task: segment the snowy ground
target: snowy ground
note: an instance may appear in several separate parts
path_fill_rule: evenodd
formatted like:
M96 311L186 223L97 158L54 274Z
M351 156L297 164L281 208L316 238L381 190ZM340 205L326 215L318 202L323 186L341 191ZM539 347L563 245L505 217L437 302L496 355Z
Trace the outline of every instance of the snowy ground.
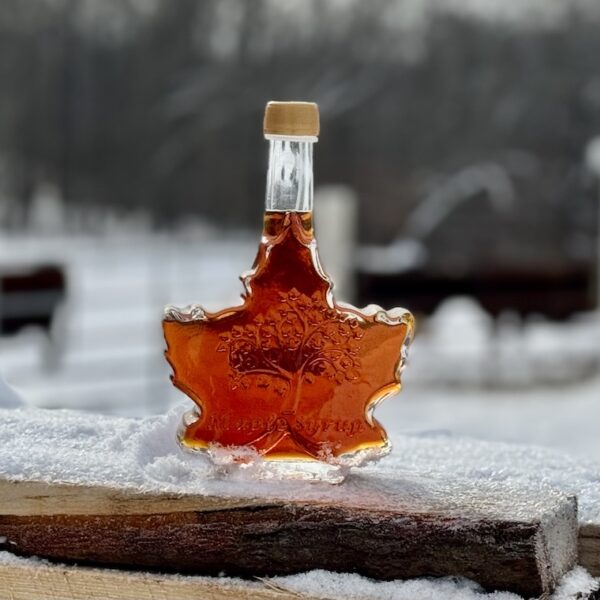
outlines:
M224 234L200 227L175 236L123 231L104 237L1 236L0 253L2 264L25 264L52 260L65 265L69 282L69 297L57 324L56 341L52 346L39 331L31 330L0 340L0 373L32 405L43 407L66 407L123 415L142 415L162 412L183 397L168 383L169 370L162 356L163 344L160 322L163 306L168 303L183 305L197 301L212 310L237 301L241 289L237 276L251 265L256 245L256 234ZM431 321L421 323L405 375L403 394L384 403L376 414L391 432L432 430L447 431L483 439L540 444L600 458L600 436L596 435L600 412L600 314L581 315L565 325L536 320L521 323L507 316L495 325L470 299L456 298L445 303Z
M487 515L493 510L497 518L519 515L526 518L545 509L557 490L570 495L578 495L579 522L600 524L600 462L568 455L559 451L531 446L482 441L438 433L392 434L394 452L375 463L360 468L340 486L319 482L309 485L304 481L269 481L268 463L234 470L227 479L217 478L213 466L201 455L184 452L175 440L184 407L178 404L166 414L139 419L96 415L91 421L85 413L61 410L0 409L0 478L16 480L36 480L117 487L141 490L239 497L253 496L331 501L336 503L357 502L362 498L370 505L397 505L410 496L414 505L434 509L441 503L447 512L453 510L462 515L466 507L477 512L482 488L487 497L494 497L493 508L486 504L480 508Z

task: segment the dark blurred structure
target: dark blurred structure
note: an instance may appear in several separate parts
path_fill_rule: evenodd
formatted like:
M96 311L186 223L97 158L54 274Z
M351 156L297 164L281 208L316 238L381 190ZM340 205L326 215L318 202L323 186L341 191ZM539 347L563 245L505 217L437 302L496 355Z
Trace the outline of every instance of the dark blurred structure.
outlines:
M15 228L25 223L34 192L40 181L57 185L68 206L113 206L117 212L148 207L157 226L168 226L191 212L227 226L255 226L262 207L266 153L259 128L266 99L313 99L321 104L323 137L317 148L316 177L319 182L344 182L358 191L362 214L360 236L364 242L383 245L405 237L416 238L427 249L427 259L412 280L399 268L399 278L378 274L377 264L363 270L362 298L403 298L403 288L422 289L404 303L427 311L450 291L475 294L495 313L503 303L547 306L555 317L591 306L590 279L595 259L596 208L592 182L580 166L586 141L600 129L600 10L591 3L547 3L552 19L539 19L523 4L522 18L502 19L460 12L456 3L391 1L330 3L323 1L276 3L265 0L2 0L0 14L0 192L5 198L4 225Z
M590 285L591 279L589 270L580 268L566 271L528 271L515 268L505 271L498 270L479 272L475 271L465 275L454 277L432 274L423 269L395 274L358 273L359 304L379 303L385 306L403 305L412 307L415 313L432 314L445 299L451 296L471 296L491 315L497 316L509 308L523 316L542 315L555 320L563 320L578 312L591 310L594 306Z
M66 296L66 282L64 272L59 266L48 265L29 269L12 270L4 273L0 268L0 335L13 334L28 326L39 326L49 337L56 312Z

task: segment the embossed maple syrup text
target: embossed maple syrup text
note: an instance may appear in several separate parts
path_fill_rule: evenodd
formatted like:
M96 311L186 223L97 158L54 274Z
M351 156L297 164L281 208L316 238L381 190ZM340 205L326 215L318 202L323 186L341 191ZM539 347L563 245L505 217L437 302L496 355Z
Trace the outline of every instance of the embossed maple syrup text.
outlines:
M251 432L280 431L294 430L300 432L304 431L309 435L331 431L345 434L350 437L363 431L365 427L365 420L357 419L351 421L344 419L307 419L297 418L289 411L288 413L274 414L266 419L261 418L239 417L233 413L229 415L213 416L208 423L208 427L215 431L219 430L223 431L231 430Z

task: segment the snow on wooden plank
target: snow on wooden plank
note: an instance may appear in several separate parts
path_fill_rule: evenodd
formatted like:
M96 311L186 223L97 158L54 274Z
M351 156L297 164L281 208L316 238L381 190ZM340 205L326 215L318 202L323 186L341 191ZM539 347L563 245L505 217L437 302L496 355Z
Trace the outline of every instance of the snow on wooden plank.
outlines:
M253 475L219 478L201 458L183 453L174 441L181 408L171 415L139 420L102 417L63 411L0 410L0 535L7 538L5 546L27 553L121 565L165 568L198 572L228 572L248 575L289 573L318 568L356 572L383 579L438 575L465 575L492 589L512 589L526 595L548 592L576 559L576 514L573 492L583 492L586 519L591 520L597 511L592 490L596 475L592 465L569 464L561 455L540 449L455 439L447 436L396 436L394 454L377 464L352 474L342 485L255 481ZM559 485L568 468L580 478L562 494L546 484Z

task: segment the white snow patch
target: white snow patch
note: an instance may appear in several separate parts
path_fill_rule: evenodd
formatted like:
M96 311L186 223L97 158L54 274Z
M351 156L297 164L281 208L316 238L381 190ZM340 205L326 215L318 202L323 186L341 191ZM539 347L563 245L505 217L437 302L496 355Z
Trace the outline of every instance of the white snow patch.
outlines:
M345 600L464 600L519 600L521 596L508 592L494 592L486 593L477 583L461 577L423 578L385 582L372 580L355 574L330 572L321 570L317 570L292 576L271 578L270 582L285 590L326 600L341 598Z
M474 299L466 297L453 297L444 301L429 319L419 323L420 327L411 351L410 368L407 373L408 380L422 384L468 388L491 388L529 391L537 386L544 393L554 386L578 383L598 372L600 367L600 312L582 313L563 323L550 322L540 316L524 319L508 311L494 320Z
M582 598L586 598L590 593L600 589L600 580L591 576L583 567L578 566L568 573L562 580L552 596L552 600L578 600Z

